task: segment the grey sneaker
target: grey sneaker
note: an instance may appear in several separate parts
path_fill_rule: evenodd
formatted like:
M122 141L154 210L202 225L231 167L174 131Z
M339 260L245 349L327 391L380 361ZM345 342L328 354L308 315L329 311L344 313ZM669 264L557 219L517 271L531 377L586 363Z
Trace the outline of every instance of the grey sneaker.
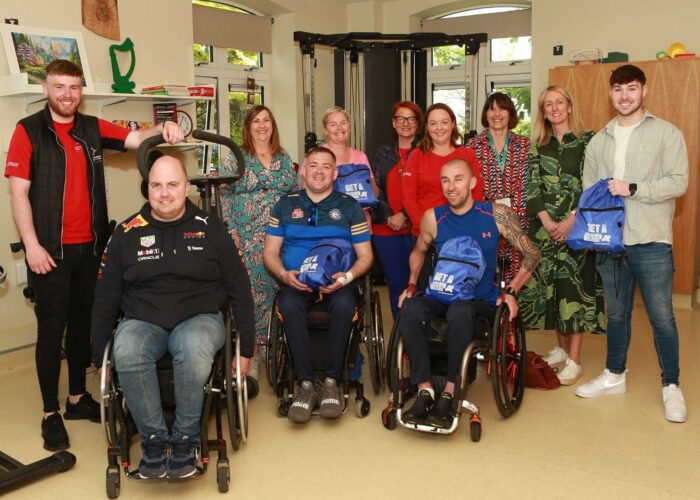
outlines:
M166 473L169 447L169 440L162 436L154 435L141 441L142 454L138 470L140 478L144 479L161 478L165 477Z
M320 404L320 417L330 419L339 418L342 414L343 408L341 391L334 379L327 377L325 380L321 389Z
M308 422L317 403L319 398L319 394L313 382L308 380L301 382L299 389L288 411L288 417L291 422L298 423L304 423Z
M185 435L178 439L173 439L172 443L171 452L167 465L167 477L172 478L184 478L192 476L197 472L197 457L199 446L199 440L190 436Z

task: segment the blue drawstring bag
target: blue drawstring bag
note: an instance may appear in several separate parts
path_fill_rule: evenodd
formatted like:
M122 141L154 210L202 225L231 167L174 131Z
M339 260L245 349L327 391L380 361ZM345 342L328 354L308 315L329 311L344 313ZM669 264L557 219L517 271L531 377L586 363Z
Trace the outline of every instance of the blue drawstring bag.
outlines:
M353 197L363 207L375 207L379 205L379 201L372 190L369 166L364 164L344 164L338 166L338 175L334 183L334 190L338 191Z
M474 292L475 288L483 276L485 269L485 264L481 248L472 237L466 235L450 239L444 243L438 256L434 271L430 277L425 296L447 305L460 300L471 300L475 298Z
M301 265L298 280L305 284L315 291L322 286L327 286L335 281L332 277L336 272L344 272L350 269L355 260L354 250L351 243L346 240L338 238L327 238L322 240L311 249Z
M576 213L574 225L566 241L569 247L575 250L592 250L606 252L614 255L625 252L623 241L624 215L624 201L622 197L612 195L608 189L608 179L601 179L582 193Z

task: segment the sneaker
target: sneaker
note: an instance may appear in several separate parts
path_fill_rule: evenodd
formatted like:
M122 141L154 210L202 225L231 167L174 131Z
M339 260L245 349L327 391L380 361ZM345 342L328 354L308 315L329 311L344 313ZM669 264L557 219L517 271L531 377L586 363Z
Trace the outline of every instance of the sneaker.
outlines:
M199 440L190 436L185 435L180 438L172 440L170 456L167 462L167 477L177 479L191 477L197 472L197 458L199 447Z
M662 398L664 406L665 417L667 421L682 423L687 421L687 410L681 389L675 384L671 384L662 388Z
M410 424L421 424L435 404L434 400L430 393L427 389L421 389L412 407L406 411L402 413L403 421Z
M564 368L557 373L557 377L559 378L561 385L567 386L575 384L582 375L582 368L576 362L569 358L565 363Z
M454 422L453 407L453 395L444 391L440 396L433 408L429 413L426 419L427 424L435 428L444 429L450 429Z
M291 422L298 423L304 423L308 422L317 403L319 398L318 392L312 381L302 381L288 412L288 417Z
M89 392L87 392L82 395L77 403L72 404L68 398L66 401L66 410L64 413L64 419L71 420L88 419L93 422L97 423L101 422L100 409L100 405L94 400Z
M548 365L553 366L564 363L569 359L566 351L560 347L555 347L549 351L547 355L544 359Z
M611 372L606 368L600 375L591 381L578 387L575 392L577 396L585 398L594 398L605 395L626 394L626 371L621 374L615 374Z
M319 410L321 418L333 419L341 416L343 411L342 396L341 391L336 382L333 378L327 377L326 378L321 388L319 407Z
M68 436L61 416L57 411L47 417L42 419L41 427L42 431L42 437L44 440L44 449L53 452L68 449L70 445Z
M156 435L151 435L147 440L142 438L141 445L142 454L138 471L140 478L144 479L161 478L166 477L166 470L169 447L169 440L164 437Z

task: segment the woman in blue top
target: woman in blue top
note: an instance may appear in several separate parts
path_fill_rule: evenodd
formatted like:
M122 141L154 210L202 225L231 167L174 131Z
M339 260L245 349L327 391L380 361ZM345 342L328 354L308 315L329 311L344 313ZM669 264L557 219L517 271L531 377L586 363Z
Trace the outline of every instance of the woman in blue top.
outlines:
M266 106L258 105L249 110L244 121L242 149L245 161L245 172L242 178L222 191L221 202L223 217L237 246L241 251L249 275L255 306L256 346L265 345L271 310L276 291L276 281L267 271L263 263L263 244L270 211L281 196L298 189L295 171L290 156L281 148L278 129L271 111ZM221 168L221 175L233 175L237 169L235 158L231 153ZM247 377L257 378L257 359L265 359L256 350L256 354Z

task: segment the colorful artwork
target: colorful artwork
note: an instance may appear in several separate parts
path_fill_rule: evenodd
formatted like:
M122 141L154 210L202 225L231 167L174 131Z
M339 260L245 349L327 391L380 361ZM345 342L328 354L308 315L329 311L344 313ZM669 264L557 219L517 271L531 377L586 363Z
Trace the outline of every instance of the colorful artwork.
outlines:
M0 25L11 74L19 74L23 73L27 75L27 85L32 86L39 86L45 82L45 68L52 61L56 59L65 59L75 63L84 70L83 86L88 90L92 87L91 75L88 67L86 54L81 32L67 32L16 25Z

